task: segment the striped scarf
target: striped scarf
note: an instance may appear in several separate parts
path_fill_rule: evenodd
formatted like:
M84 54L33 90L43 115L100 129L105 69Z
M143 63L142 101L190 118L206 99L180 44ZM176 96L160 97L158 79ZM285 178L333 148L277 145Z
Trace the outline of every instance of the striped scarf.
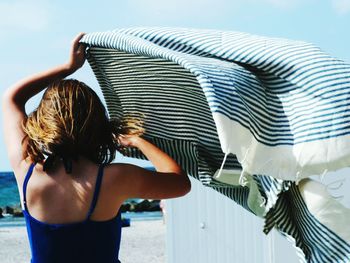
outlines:
M102 89L110 116L119 118L125 115L141 113L144 117L147 138L171 156L192 176L204 184L227 196L257 216L265 218L264 232L268 233L274 227L291 241L297 249L301 262L350 262L350 222L340 232L335 226L347 221L350 211L333 200L316 181L308 179L311 175L317 175L350 166L350 130L349 119L350 65L330 56L311 44L300 41L264 37L238 32L176 28L129 28L106 32L87 34L81 41L89 46L88 60ZM330 200L339 211L338 217L314 212L315 200L308 199L307 192L316 189L322 200ZM134 149L129 149L128 156L145 158L142 153Z

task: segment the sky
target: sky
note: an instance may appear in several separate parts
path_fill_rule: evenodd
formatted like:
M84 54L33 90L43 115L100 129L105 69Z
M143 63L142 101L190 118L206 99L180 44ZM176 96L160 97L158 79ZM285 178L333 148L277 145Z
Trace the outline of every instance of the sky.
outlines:
M0 0L0 96L10 86L22 78L66 62L68 58L71 40L78 32L100 32L120 28L139 26L158 26L212 29L238 31L267 36L287 38L297 40L302 40L313 43L332 55L350 63L350 0L195 0L130 0L126 1L104 0L95 1L41 0ZM87 62L83 68L71 76L85 82L91 87L102 97L101 91ZM0 147L0 171L7 171L11 170L4 147ZM30 100L26 108L28 112L33 111L40 99L40 94ZM118 160L122 162L132 162L142 166L150 164L128 159L118 156ZM4 145L2 115L0 115L0 145Z

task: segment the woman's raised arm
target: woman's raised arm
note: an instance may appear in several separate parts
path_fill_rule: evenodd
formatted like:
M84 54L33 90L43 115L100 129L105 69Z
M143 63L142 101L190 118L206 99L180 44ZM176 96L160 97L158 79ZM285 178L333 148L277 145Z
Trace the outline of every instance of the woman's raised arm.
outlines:
M120 136L120 143L125 146L137 147L148 159L153 164L156 169L156 172L150 171L137 166L126 164L119 164L114 166L114 172L112 164L112 171L115 175L115 187L117 193L125 198L161 199L172 198L182 196L188 193L191 188L191 184L187 175L179 165L168 155L156 146L142 138L137 136Z
M33 75L18 82L5 91L2 100L3 122L4 136L8 154L12 167L17 167L22 160L22 141L24 137L24 133L21 126L23 121L26 116L25 107L26 102L32 97L44 89L55 80L62 79L73 73L83 65L85 61L85 46L79 44L79 40L83 37L84 33L80 33L73 41L70 53L70 57L68 62L43 72Z

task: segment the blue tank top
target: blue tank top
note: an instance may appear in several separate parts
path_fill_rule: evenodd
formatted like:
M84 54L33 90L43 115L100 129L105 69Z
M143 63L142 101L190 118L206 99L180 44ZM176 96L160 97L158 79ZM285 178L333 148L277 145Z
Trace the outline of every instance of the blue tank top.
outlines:
M26 175L23 186L24 215L26 222L27 229L32 255L31 263L115 263L120 262L118 257L121 235L121 214L119 209L117 216L112 219L105 221L92 221L90 218L96 205L100 189L103 173L103 164L99 168L93 199L86 219L82 222L65 224L49 224L38 220L31 216L26 203L26 191L28 182L35 165L32 163Z

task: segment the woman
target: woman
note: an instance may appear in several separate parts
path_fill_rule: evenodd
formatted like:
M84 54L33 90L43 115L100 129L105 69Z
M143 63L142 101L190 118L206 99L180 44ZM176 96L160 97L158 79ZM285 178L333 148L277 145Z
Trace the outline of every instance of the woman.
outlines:
M190 191L190 181L182 169L172 158L155 146L139 136L143 130L132 120L121 122L108 120L104 107L95 93L83 83L76 80L63 80L82 66L85 61L85 47L78 42L84 34L80 34L73 40L69 62L21 81L6 91L3 97L4 135L10 162L15 174L22 202L22 206L27 225L33 263L51 262L119 262L118 257L121 229L119 208L127 198L161 199L181 196ZM136 147L155 165L156 173L130 164L110 164L115 155L115 151L124 147ZM47 88L37 109L27 117L25 111L25 104L32 96Z

